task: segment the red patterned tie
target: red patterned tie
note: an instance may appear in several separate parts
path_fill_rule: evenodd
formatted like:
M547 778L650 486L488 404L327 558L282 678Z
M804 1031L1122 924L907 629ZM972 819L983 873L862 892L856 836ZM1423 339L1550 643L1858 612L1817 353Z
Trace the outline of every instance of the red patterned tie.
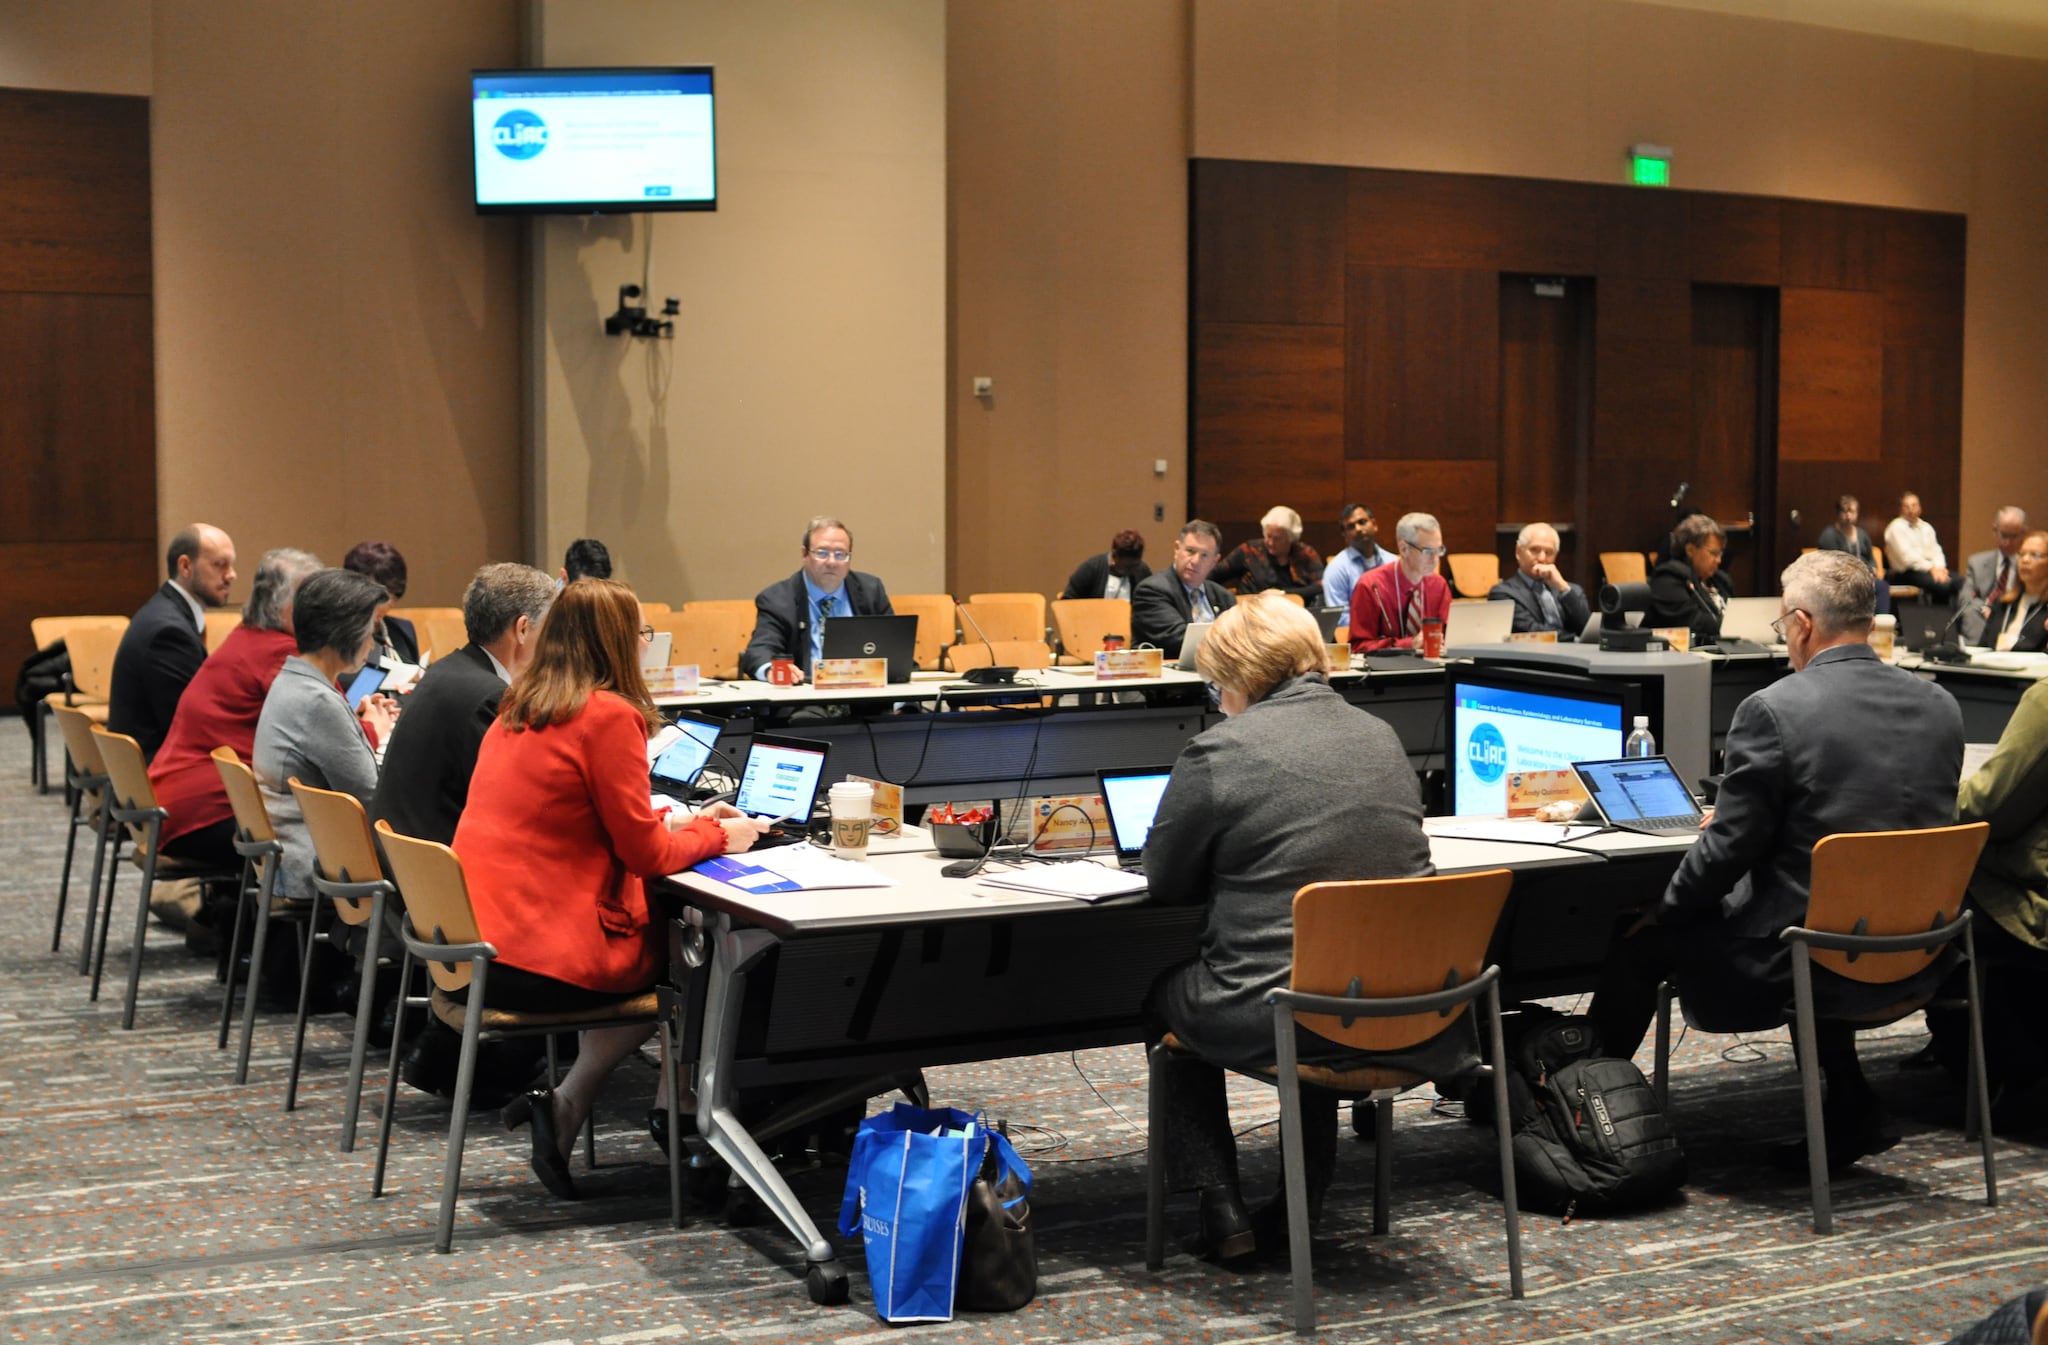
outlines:
M1424 614L1423 586L1418 584L1413 588L1406 612L1404 634L1409 637L1417 636L1421 631Z

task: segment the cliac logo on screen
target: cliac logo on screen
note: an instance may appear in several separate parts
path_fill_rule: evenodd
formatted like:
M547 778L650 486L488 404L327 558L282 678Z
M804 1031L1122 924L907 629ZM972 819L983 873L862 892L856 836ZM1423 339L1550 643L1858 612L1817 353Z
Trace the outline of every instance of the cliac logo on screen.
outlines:
M502 155L515 160L526 160L535 157L548 146L548 128L541 118L532 112L522 109L515 109L504 114L495 122L492 131L492 143Z
M1480 782L1490 784L1500 780L1505 771L1507 753L1505 741L1499 730L1489 722L1481 722L1469 733L1465 748L1466 764Z

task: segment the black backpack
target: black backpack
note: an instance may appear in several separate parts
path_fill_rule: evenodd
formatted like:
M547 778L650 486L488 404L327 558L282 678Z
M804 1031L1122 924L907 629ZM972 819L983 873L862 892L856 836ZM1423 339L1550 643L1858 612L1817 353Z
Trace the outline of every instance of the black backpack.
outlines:
M1514 1125L1513 1146L1519 1200L1526 1207L1562 1213L1565 1217L1638 1208L1666 1200L1683 1186L1687 1173L1685 1156L1646 1079L1631 1061L1602 1057L1588 1020L1532 1006L1519 1014L1509 1056L1508 1084Z

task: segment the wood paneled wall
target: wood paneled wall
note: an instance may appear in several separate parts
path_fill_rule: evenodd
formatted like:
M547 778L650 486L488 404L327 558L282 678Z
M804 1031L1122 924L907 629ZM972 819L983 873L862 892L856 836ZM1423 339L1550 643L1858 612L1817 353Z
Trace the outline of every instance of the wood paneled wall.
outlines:
M1395 517L1412 509L1436 513L1454 550L1494 550L1512 566L1512 544L1495 526L1541 518L1569 525L1563 563L1588 588L1598 583L1597 552L1644 549L1670 524L1673 489L1689 482L1688 501L1735 525L1728 560L1742 591L1775 592L1775 574L1832 519L1837 494L1861 495L1865 520L1881 531L1903 489L1912 488L1957 560L1965 223L1961 216L1802 201L1479 176L1201 159L1192 164L1191 455L1194 512L1223 526L1227 545L1257 534L1257 518L1275 503L1300 510L1319 549L1335 548L1337 510L1353 499L1372 506L1388 538Z
M0 232L0 456L9 477L0 504L0 610L0 695L12 699L13 673L30 651L29 620L38 615L132 612L158 583L148 101L144 98L0 89Z

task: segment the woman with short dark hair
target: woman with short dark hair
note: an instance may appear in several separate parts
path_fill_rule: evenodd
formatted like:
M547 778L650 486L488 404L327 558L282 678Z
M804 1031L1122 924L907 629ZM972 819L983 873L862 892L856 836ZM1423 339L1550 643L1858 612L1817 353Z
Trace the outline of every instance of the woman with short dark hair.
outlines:
M1726 542L1725 532L1712 517L1700 512L1683 519L1671 535L1676 554L1657 565L1649 577L1652 606L1644 624L1654 627L1689 627L1693 646L1711 643L1719 639L1721 621L1727 605L1734 595L1732 584L1720 568Z
M403 600L408 587L408 569L403 555L391 543L380 541L363 541L351 548L344 559L342 568L368 576L384 586L390 594L384 608L379 610L376 639L379 666L387 666L394 661L417 665L421 660L416 628L409 619L388 616L389 607Z

